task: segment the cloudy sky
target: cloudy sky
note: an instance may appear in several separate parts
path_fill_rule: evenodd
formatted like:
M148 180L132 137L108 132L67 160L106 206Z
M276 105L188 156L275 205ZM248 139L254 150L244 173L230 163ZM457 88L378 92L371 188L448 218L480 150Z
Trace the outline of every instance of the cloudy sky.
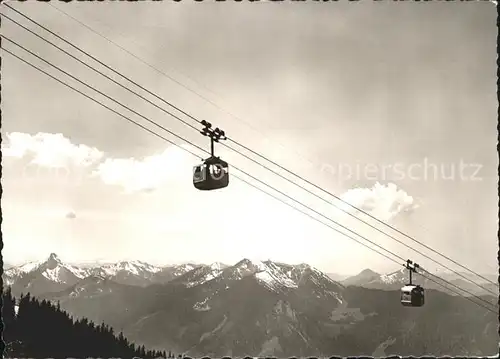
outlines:
M228 136L264 155L476 271L493 273L497 267L497 253L496 52L496 17L492 3L395 3L391 2L329 3L199 3L166 1L155 3L9 3L19 10L153 92L201 120L207 120L224 129ZM64 261L138 259L158 264L219 261L233 263L244 257L309 263L323 270L347 274L369 267L381 271L397 270L397 265L232 177L229 188L204 194L192 187L191 170L200 159L144 131L5 53L2 59L3 216L4 260L14 264L41 259L55 251ZM196 144L208 148L207 139L151 105L95 73L8 20L2 19L3 34L123 103ZM406 258L411 258L432 271L441 267L351 217L262 169L238 154L220 146L215 150L231 164L250 173L365 237ZM2 46L189 150L193 148L62 74L5 40ZM71 48L4 6L2 12L126 85L124 80ZM429 255L435 255L369 218L363 219ZM60 12L57 7L136 55L141 61ZM130 84L131 88L167 110L167 105ZM233 168L231 173L262 187Z

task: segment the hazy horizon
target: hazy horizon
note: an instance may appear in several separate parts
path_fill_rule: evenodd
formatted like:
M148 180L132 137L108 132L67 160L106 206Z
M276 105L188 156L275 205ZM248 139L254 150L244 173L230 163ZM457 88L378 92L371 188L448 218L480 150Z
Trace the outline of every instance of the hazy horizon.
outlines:
M270 259L271 258L250 258L244 257L237 261L229 263L218 261L201 263L203 262L187 261L175 263L174 262L164 263L152 263L138 259L128 258L124 258L120 260L99 259L78 261L66 261L54 252L52 252L44 257L41 257L37 260L29 261L32 262L42 262L48 259L52 253L56 254L61 262L72 265L84 267L91 267L109 264L113 264L124 261L138 261L163 268L182 265L209 265L213 263L220 263L224 265L231 266L235 265L245 259L264 262L269 260L273 262L282 263L292 265L306 264L310 265L309 263L299 262L293 263ZM390 274L396 272L401 269L388 272L379 272L369 267L363 268L356 272L349 273L340 271L330 271L314 266L314 267L326 274L333 274L342 277L348 277L357 275L366 270L371 270L380 274ZM14 263L4 260L4 263L13 267L19 267L29 262ZM433 273L439 273L443 274L456 275L453 271L449 271L445 269L439 269ZM494 276L499 275L495 272L489 273L478 273L484 276ZM458 270L454 270L463 275L470 276L469 272Z

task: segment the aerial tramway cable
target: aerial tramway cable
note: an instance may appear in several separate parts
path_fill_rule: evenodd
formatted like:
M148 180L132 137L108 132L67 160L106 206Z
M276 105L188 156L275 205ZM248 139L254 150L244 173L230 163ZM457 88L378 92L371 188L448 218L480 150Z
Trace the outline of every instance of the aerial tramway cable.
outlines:
M471 283L496 296L496 293L456 271L426 255L417 250L387 233L359 218L344 209L339 207L320 196L314 193L276 172L266 166L229 146L222 144L224 146L241 155L307 192L335 207L339 209L356 219L412 250L441 266L451 271ZM424 244L411 237L362 210L296 174L273 161L230 138L225 138L286 171L296 177L332 196L353 208L367 215L417 243L447 259L492 284L498 287L498 285L486 278ZM80 48L73 44L39 23L25 15L21 12L7 5L11 9L84 54L128 81L142 89L202 125L202 122L193 116L160 97L112 68ZM178 120L190 127L196 129L195 127L177 116L153 103L147 99L119 83L113 79L97 70L44 38L16 22L16 21L6 17L18 25L67 54L81 63L129 91ZM452 285L449 281L445 281Z
M2 35L3 38L46 63L50 66L56 69L80 83L121 106L156 126L164 130L178 138L185 140L170 130L134 110L129 107L124 105L115 99L81 80L43 58L6 36ZM235 166L232 166L237 170L256 181L270 188L291 200L312 211L322 217L339 226L356 235L364 240L389 253L402 261L406 261L404 258L386 249L374 242L330 218L308 206L307 206L281 191L271 186L259 179ZM427 273L440 279L457 288L473 296L486 303L492 304L466 290L459 287L454 284L428 272ZM207 151L191 142L187 142L195 147L207 153Z
M435 277L438 278L457 288L460 290L464 291L468 293L471 294L470 292L466 291L459 287L441 278L438 277L428 272L426 272ZM165 128L159 125L157 123L151 121L150 122L154 123L156 125L165 130ZM249 176L260 182L263 183L262 181L259 180L254 177L251 176ZM298 203L302 205L304 205L296 201L292 198L291 199ZM289 199L290 197L284 194L281 192L280 193L288 197ZM327 218L328 220L332 221L332 220L324 216L323 217ZM131 111L137 114L138 113L132 110ZM102 94L102 92L100 92L100 91L96 90L98 92ZM242 172L248 175L248 173L245 172ZM104 94L102 95L107 96L109 98L110 97ZM339 225L337 222L333 221L335 223ZM341 225L343 228L347 228ZM375 243L371 242L372 243L376 245ZM314 211L319 214L318 212ZM366 238L363 237L366 240ZM486 303L489 303L485 301ZM35 55L36 57L37 55ZM479 298L476 296L477 298ZM350 230L348 229L350 231ZM358 235L358 234L356 233ZM379 246L379 247L381 247ZM69 75L69 74L68 75ZM81 81L80 81L81 82ZM140 114L139 114L140 115ZM306 206L307 207L307 206Z
M44 71L6 49L3 50L25 63L59 82L64 85L76 91L86 97L124 118L137 125L143 129L179 147L179 145L167 139L153 131L136 122L98 101L69 85L63 81ZM235 177L249 185L265 193L296 210L325 225L364 246L380 254L394 262L399 264L399 262L380 252L372 248L352 237L327 224L305 212L293 206L279 198L239 177L235 176ZM180 139L205 152L207 152L198 146L165 128L166 131ZM495 312L489 308L473 300L472 299L452 290L454 292L468 300L490 311ZM251 177L270 188L281 194L286 195L266 183L259 180L245 172L238 169L241 172ZM491 305L492 304L480 298L461 288L457 287L458 289L468 293L486 303ZM397 255L378 245L368 240L370 242L396 257L401 258ZM126 106L111 98L109 98L130 111L142 116ZM77 79L80 82L107 97L107 95ZM446 288L444 285L426 276L421 274L424 277ZM295 200L291 198L292 200L313 211L321 215L321 214ZM180 147L198 158L200 156L182 147ZM47 61L28 50L27 51L46 62ZM159 125L148 119L147 120L158 126ZM76 78L71 75L66 73L70 77ZM355 234L359 236L356 232L350 231ZM64 70L57 69L65 73ZM331 221L333 220L323 216ZM21 47L26 50L22 45ZM57 68L56 66L51 64L53 66ZM435 277L442 279L436 276Z
M232 142L269 162L282 169L288 173L317 188L323 192L333 197L384 225L396 231L402 235L419 244L493 285L497 286L499 285L445 255L435 250L429 246L413 238L387 223L384 222L374 216L351 204L300 176L242 144L227 137L228 141ZM480 284L473 281L462 274L435 260L410 246L391 235L370 224L342 208L337 206L324 198L314 193L276 172L259 162L227 145L223 144L222 145L241 155L307 192L324 201L383 234L441 266L451 271L462 278L471 283L494 295L498 294ZM96 58L32 19L25 15L21 12L7 5L11 9L55 36L120 76L192 119L199 123L203 123L191 115L155 94L112 68ZM106 75L93 68L84 62L30 30L16 22L20 26L74 58L81 63L97 72L156 107L192 128L196 128L180 118L155 104ZM77 20L64 13L76 21ZM16 21L5 17L14 22ZM165 75L172 80L169 76Z

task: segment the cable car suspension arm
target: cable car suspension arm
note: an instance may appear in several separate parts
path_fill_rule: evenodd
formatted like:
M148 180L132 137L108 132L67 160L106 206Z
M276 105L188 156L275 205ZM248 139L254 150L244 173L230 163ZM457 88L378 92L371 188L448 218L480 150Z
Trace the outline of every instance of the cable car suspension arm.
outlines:
M227 138L224 131L218 128L212 129L212 124L202 119L201 124L205 126L204 127L200 132L202 135L210 137L211 143L211 156L214 157L214 144L215 142L219 142L221 140L227 140Z
M420 268L420 267L417 263L413 263L409 258L404 266L409 270L409 284L412 285L412 273L417 273L418 268Z

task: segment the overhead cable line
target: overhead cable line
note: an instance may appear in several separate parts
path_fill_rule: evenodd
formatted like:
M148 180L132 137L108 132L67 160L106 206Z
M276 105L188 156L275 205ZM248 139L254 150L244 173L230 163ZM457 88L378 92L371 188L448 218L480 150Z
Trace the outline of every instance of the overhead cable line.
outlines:
M224 147L228 148L296 186L310 194L335 207L357 220L385 235L409 249L419 254L473 284L494 295L498 294L486 287L472 280L461 273L452 269L410 246L393 236L387 233L322 197L285 177L281 174L271 169L259 162L231 147L223 143ZM443 254L409 236L393 227L331 193L316 185L273 161L268 159L259 153L245 146L230 138L226 139L251 152L309 184L348 205L352 208L367 215L381 223L387 226L444 258L456 264L486 281L495 286L499 285L481 275L455 261ZM149 93L188 117L201 124L200 120L167 101L115 70L87 52L78 47L12 7L7 6L29 20L102 65L138 87ZM79 59L53 43L20 24L2 13L9 20L50 44L89 68L105 77L121 87L143 99L157 108L192 128L198 130L197 128L175 115L133 91Z
M438 255L444 258L493 285L498 287L498 284L468 268L458 262L435 250L431 247L423 243L408 235L391 225L360 209L345 201L339 197L291 171L266 157L265 156L228 137L227 140L236 144L257 156L278 167L297 178L342 202L382 224L388 227L418 244ZM210 103L216 107L222 110L219 106L173 78L167 74L157 69L131 52L105 36L96 31L89 26L55 6L50 5L57 10L72 19L89 30L113 44L156 71ZM199 120L149 91L121 74L118 74L142 89L189 117L198 122ZM72 46L83 52L83 51L64 39L13 8L8 7L17 12L29 20L40 26ZM85 52L86 54L117 74L117 72ZM470 282L468 278L462 275L457 272L453 271L457 275ZM481 288L495 295L498 294L492 292L486 288L481 286ZM242 120L232 114L229 115L241 121ZM379 229L372 226L363 221L366 224L379 231ZM258 162L254 161L266 169L270 170ZM222 144L226 147L231 148L224 144ZM354 218L362 221L357 217ZM242 121L248 124L246 121ZM296 185L296 183L290 182Z
M242 144L228 137L227 140L245 149L255 155L276 166L297 178L344 203L404 236L436 254L493 285L498 287L498 283L496 283L468 268L458 262L435 250L431 247L404 233L395 227L356 207L330 192L282 166L258 152L253 150ZM180 82L176 80L164 72L159 70L130 51L92 28L66 12L51 4L50 5L58 11L86 28L95 34L103 38L114 45L157 72L163 75L172 81L198 96L234 118L245 123L261 134L262 136L267 137L259 131L252 127L249 123L226 111L209 99L201 95ZM480 287L495 295L497 295L484 287ZM315 164L307 158L306 160L312 164ZM468 280L465 276L459 275L464 279ZM188 114L182 111L187 116L193 118ZM226 147L230 148L229 146L222 144ZM166 103L172 106L172 104Z
M6 52L44 74L89 99L134 124L146 131L186 151L196 157L198 157L197 154L185 148L181 147L174 142L164 137L122 114L116 111L97 100L84 93L52 75L14 54L6 48L1 49ZM387 255L375 249L370 247L354 238L323 222L317 218L302 210L289 204L278 197L270 193L235 175L234 177L252 187L266 194L284 204L318 222L326 226L373 251L398 264L400 263ZM496 313L495 311L473 300L469 297L463 296L461 293L451 289L440 283L420 273L419 274L423 277L453 292L477 305L478 305L491 312ZM196 146L189 141L175 134L175 136L192 145ZM489 305L492 303L482 300ZM269 188L274 188L266 184Z
M199 158L200 156L194 152L181 146L169 139L155 132L115 110L110 107L79 90L38 67L32 64L28 61L15 54L9 50L2 47L2 50L26 64L49 77L105 108L135 125L152 134L189 153L195 157ZM400 263L387 255L372 248L352 237L325 223L306 212L293 206L279 198L267 192L245 180L235 175L232 176L252 187L268 195L298 211L312 219L313 219L326 226L370 249L399 265ZM166 129L164 129L172 135L197 148L205 152L208 152L190 141ZM2 38L6 38L3 34ZM126 106L122 105L123 107L127 108ZM239 170L235 167L238 171L243 172Z
M128 110L145 119L149 122L162 129L174 136L184 141L206 153L209 152L178 135L166 128L160 125L141 114L114 99L84 82L34 53L2 34L3 38L19 47L63 73L116 103ZM261 180L234 166L233 167L238 171L244 174L258 182L270 188L306 208L310 210L354 234L399 259L404 260L402 257L386 249L365 237L364 237L348 228L306 205L264 182ZM449 284L489 305L493 305L491 303L477 296L472 293L453 284L441 278L426 271L429 274ZM374 251L374 249L359 241L328 225L327 226L341 234ZM316 218L277 198L277 199L302 213L307 215L323 224L327 225ZM236 176L235 177L269 195L274 198L274 196L251 184L247 181L246 181ZM448 289L447 287L421 274L424 277ZM41 70L22 59L21 60L48 75L46 72ZM400 263L391 258L392 261L399 264ZM381 253L375 250L377 253L382 254ZM470 299L470 298L463 296L465 298ZM389 256L383 255L387 258ZM54 78L51 74L50 77ZM189 152L194 155L192 152L188 151ZM64 83L59 80L59 82Z
M90 26L51 3L48 4L58 11L98 36L104 39L115 46L163 76L182 87L202 99L206 101L218 109L227 114L234 119L244 123L269 141L277 144L288 151L294 152L298 157L310 163L311 165L316 166L317 164L300 154L294 149L287 148L281 143L275 140L270 140L268 136L257 129L248 122L230 112L204 96L174 78L151 64L121 45L94 29ZM210 92L217 94L204 85L185 74L182 75L203 87ZM249 150L258 156L263 158L267 161L279 166L255 151ZM417 223L415 224L428 232L428 229ZM489 282L497 287L499 285L493 282ZM239 145L242 146L240 143L234 142ZM93 19L96 21L102 23L102 22ZM305 179L298 177L305 181Z
M223 108L216 103L172 77L163 71L152 65L126 48L122 46L108 37L97 31L88 25L51 3L47 3L58 11L87 29L115 46L158 73L202 99L224 113L237 120L242 122L268 140L268 141L277 143L279 145L284 149L288 151L293 151L296 155L310 163L311 165L315 165L310 159L306 158L296 151L297 150L287 148L282 144L276 141L271 141L269 137L253 126L249 122L244 120L227 110ZM192 78L184 74L184 76L203 87L210 92L215 93L204 85L198 82Z
M390 235L384 232L341 208L340 208L314 193L308 190L278 173L270 169L258 162L227 145L223 144L225 146L256 163L268 170L309 193L338 208L349 215L358 220L375 229L381 233L386 235L408 248L420 254L443 267L454 272L456 274L475 285L480 287L493 295L497 294L478 283L475 282L461 274L440 263L428 256L409 246ZM7 18L31 33L52 45L70 56L86 66L136 95L145 100L166 113L179 120L190 127L196 129L196 128L164 109L160 107L114 80L108 76L93 68L84 62L47 40L8 17L4 15ZM108 68L111 68L94 57L76 47L72 44L67 42L85 54L91 57ZM131 80L112 69L116 73L130 81L138 86L142 87ZM183 113L188 114L165 101L165 102ZM188 115L196 121L202 123L192 116ZM35 22L38 26L43 26Z
M185 121L181 118L164 109L126 86L118 82L109 76L101 72L70 53L28 28L4 14L2 14L5 18L34 35L35 36L46 42L64 53L77 61L93 71L105 77L114 83L151 104L152 105L173 117L180 121L184 124L198 131L199 129L191 124ZM96 59L92 58L107 67L109 67ZM135 84L139 87L140 85Z
M4 35L0 35L4 39L34 56L45 63L63 73L74 80L114 102L124 108L174 136L187 142L194 147L208 154L209 152L197 145L182 138L172 131L125 105L124 105L115 99L83 81L75 76L48 61L15 41ZM326 219L351 232L378 247L384 250L403 261L406 261L402 256L397 255L375 243L361 236L348 228L317 211L305 205L286 194L271 186L259 179L233 165L232 167L242 173L260 183L272 189L291 200L307 208Z
M437 264L442 267L451 271L460 277L473 284L494 295L498 294L483 285L472 280L459 272L452 269L429 256L414 248L393 236L385 232L379 228L371 224L356 216L350 212L338 206L324 198L292 181L283 176L278 172L272 170L267 167L259 162L243 154L229 146L223 143L220 144L223 146L229 148L238 153L239 153L253 162L259 165L289 182L294 184L310 194L318 198L327 203L332 205L353 218L359 221L392 239L398 243L415 252ZM491 284L495 285L496 284L488 280ZM229 137L227 141L232 141ZM435 253L440 253L434 250L433 250ZM342 201L346 204L348 202Z
M179 81L173 78L165 72L160 70L129 50L75 17L49 2L50 6L98 36L104 39L115 46L163 76L189 91L235 119L244 123L260 134L268 140L270 140L269 137L254 127L248 122L242 119L230 112L224 109L215 103ZM236 144L269 162L277 166L298 178L319 189L330 196L337 197L333 194L328 192L294 173L274 162L256 151L254 151L231 139L230 141ZM293 152L303 159L313 165L317 165L316 163L298 153L295 149L285 148L284 145L276 141L271 141L278 144L283 148ZM471 273L476 275L487 281L497 287L498 283L493 282L486 278L466 268L465 269ZM182 74L186 77L203 87L210 92L215 93L207 87L185 74ZM371 215L362 211L361 212L377 220L388 227L388 224L379 220ZM416 225L428 231L428 229L416 222ZM444 258L453 262L453 260L445 256ZM352 207L352 204L346 203L347 204ZM336 198L341 201L343 199L338 198ZM396 227L392 229L397 231ZM455 264L460 265L459 263L454 262ZM432 248L427 248L432 251Z
M334 194L313 183L299 175L289 170L261 154L229 138L227 139L257 156L271 163L297 178L303 181L338 200L352 208L366 215L381 224L382 224L434 253L482 279L498 288L499 284L492 281L445 255L416 239L408 235L390 224L385 222L363 210L351 204ZM359 220L380 232L381 230L356 217ZM467 280L470 281L468 278L453 270L454 273ZM499 293L494 293L484 287L480 286L482 288L495 295ZM350 212L345 211L347 214L352 215ZM392 235L390 237L396 240ZM446 267L449 271L451 269Z

